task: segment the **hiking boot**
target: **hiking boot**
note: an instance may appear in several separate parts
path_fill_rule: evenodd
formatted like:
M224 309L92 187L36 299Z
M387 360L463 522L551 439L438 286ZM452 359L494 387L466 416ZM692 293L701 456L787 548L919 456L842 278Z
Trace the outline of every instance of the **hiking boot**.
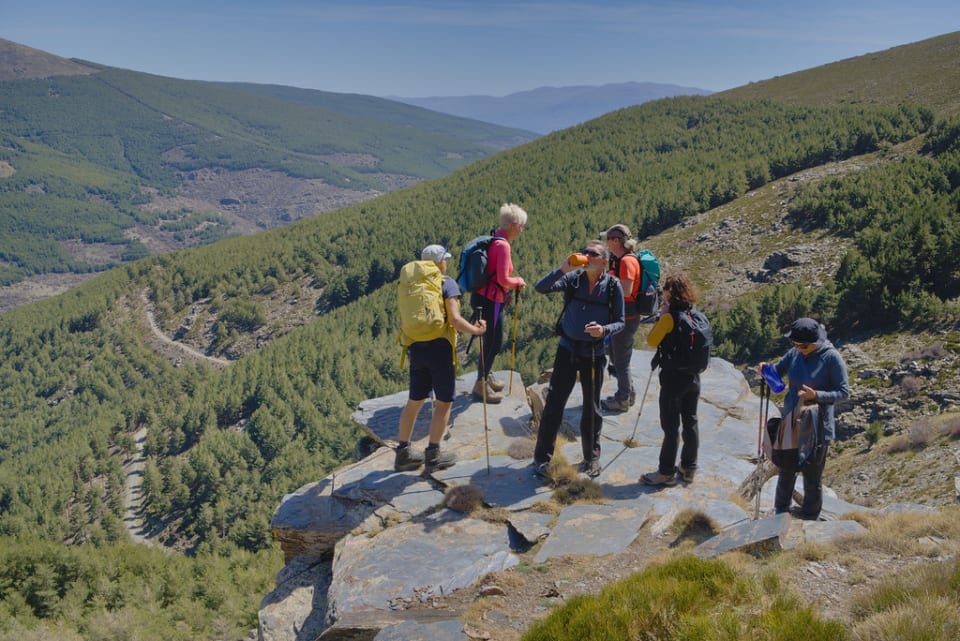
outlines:
M640 483L653 486L674 486L677 482L677 478L675 474L663 474L658 470L653 472L644 474L640 477Z
M689 483L693 482L696 474L696 468L684 468L682 465L678 467L677 475L679 480L681 480L685 483Z
M631 403L626 399L621 400L614 396L609 397L601 400L601 407L605 410L609 411L624 412L630 409Z
M395 471L410 471L418 469L424 462L424 457L421 453L413 451L409 445L396 450L394 467Z
M497 404L501 402L503 398L502 394L495 392L484 379L478 379L475 384L472 393L474 398L479 401L485 401L490 404ZM484 398L484 386L486 386L485 399Z
M451 452L441 452L439 447L432 448L428 447L425 451L424 458L424 471L430 473L434 471L446 469L453 466L457 460L457 455Z
M505 384L502 380L498 379L492 374L487 377L488 388L496 392L501 392L505 388Z
M598 459L593 459L588 461L584 460L579 467L579 471L592 479L598 477L602 470L601 466Z
M533 476L543 481L550 481L549 468L549 462L538 463L534 461L533 466Z

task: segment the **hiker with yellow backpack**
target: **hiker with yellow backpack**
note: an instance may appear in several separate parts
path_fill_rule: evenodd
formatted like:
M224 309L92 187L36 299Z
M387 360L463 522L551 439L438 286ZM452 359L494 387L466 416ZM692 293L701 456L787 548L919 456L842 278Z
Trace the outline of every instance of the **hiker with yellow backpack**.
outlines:
M408 400L400 415L394 467L396 471L416 471L422 464L428 473L452 466L458 458L451 452L441 453L439 445L447 426L455 393L457 331L481 336L487 328L483 319L473 324L461 316L459 306L460 289L454 279L445 275L448 260L451 256L443 246L434 244L423 248L420 261L411 261L401 268L398 290L398 305L401 327L400 342L403 347L401 362L409 355L409 385ZM428 445L423 453L412 451L410 445L416 417L432 389L436 400L428 435Z

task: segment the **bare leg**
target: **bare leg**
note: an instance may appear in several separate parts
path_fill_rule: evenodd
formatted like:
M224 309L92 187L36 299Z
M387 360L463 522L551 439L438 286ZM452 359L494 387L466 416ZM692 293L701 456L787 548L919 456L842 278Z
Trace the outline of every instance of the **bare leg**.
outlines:
M409 442L413 433L416 418L420 410L426 399L418 400L408 400L401 413L398 429L398 440L401 442ZM447 403L447 416L449 416L449 409L450 403ZM433 428L431 422L431 441L432 443ZM434 415L434 421L436 418L436 411Z
M434 410L430 425L429 434L429 443L433 445L439 444L447 427L452 407L452 402L435 401Z

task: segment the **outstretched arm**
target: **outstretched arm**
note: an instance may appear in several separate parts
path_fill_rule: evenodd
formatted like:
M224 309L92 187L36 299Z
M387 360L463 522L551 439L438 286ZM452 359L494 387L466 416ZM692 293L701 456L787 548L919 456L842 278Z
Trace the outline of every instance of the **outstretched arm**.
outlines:
M480 335L484 333L486 328L486 321L482 319L473 324L461 316L459 302L456 297L449 297L444 299L447 315L448 323L458 331L469 334L476 335Z

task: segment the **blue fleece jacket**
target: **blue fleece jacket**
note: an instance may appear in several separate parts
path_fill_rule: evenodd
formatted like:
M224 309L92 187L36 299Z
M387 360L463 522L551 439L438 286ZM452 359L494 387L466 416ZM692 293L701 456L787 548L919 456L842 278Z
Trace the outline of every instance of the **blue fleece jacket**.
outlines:
M835 428L834 403L849 397L849 386L846 366L839 353L830 341L826 340L806 357L795 348L791 348L774 366L780 376L788 379L788 389L785 397L782 416L787 418L798 403L800 389L805 384L816 391L816 401L820 408L821 418L824 430L824 439L829 442L835 440Z
M591 292L589 279L583 270L577 269L564 274L559 268L547 274L536 283L535 290L541 293L547 293L571 290L573 297L563 314L561 322L563 333L560 344L580 356L598 356L604 354L604 343L602 339L594 340L583 328L592 321L604 326L607 337L622 331L625 325L624 318L624 297L619 280L605 273Z

